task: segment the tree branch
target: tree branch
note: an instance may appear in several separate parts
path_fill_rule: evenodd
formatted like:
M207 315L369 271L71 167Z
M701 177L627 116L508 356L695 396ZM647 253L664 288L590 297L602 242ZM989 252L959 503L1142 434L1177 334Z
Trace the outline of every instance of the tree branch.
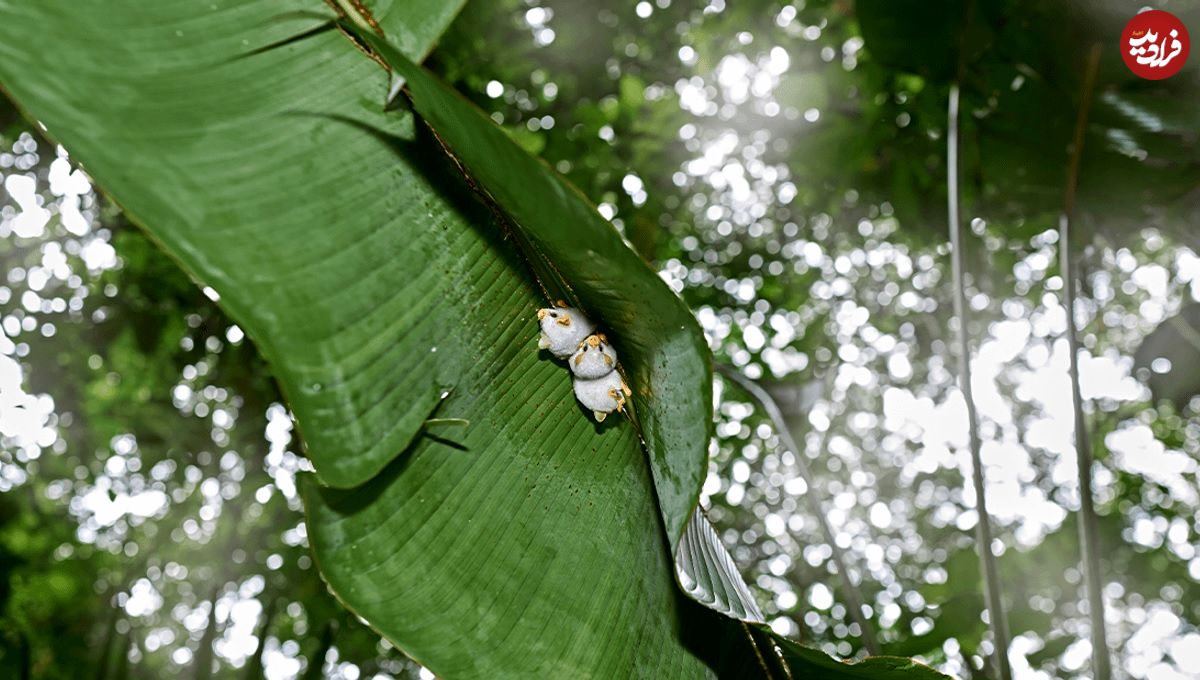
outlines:
M1011 680L1012 673L1008 657L1009 636L996 558L992 550L993 536L986 499L977 410L971 387L970 350L968 337L961 223L959 211L958 160L959 110L959 87L956 83L951 86L948 105L947 172L948 216L954 286L954 314L958 324L958 359L960 388L967 406L973 483L976 498L975 507L978 518L976 526L976 547L980 559L986 598L986 604L995 647L995 662L1001 680Z
M1092 475L1093 460L1090 439L1084 414L1079 379L1078 356L1080 351L1075 313L1075 297L1077 285L1071 254L1070 225L1074 210L1079 170L1090 104L1095 84L1101 46L1095 43L1089 54L1068 168L1063 210L1059 220L1059 254L1066 312L1066 335L1070 355L1069 372L1072 394L1075 442L1079 482L1080 506L1079 514L1081 559L1088 604L1091 632L1093 673L1096 680L1110 680L1112 674L1110 653L1107 645L1098 540L1098 528L1094 505Z

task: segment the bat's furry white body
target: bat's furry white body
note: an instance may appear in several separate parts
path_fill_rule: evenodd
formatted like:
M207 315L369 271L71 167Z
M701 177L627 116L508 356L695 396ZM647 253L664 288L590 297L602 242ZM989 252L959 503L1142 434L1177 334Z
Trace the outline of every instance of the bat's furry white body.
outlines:
M566 359L573 375L573 389L577 400L592 412L597 422L602 422L612 411L623 411L627 398L632 394L617 370L617 358L615 350L604 335L595 333L596 325L580 312L560 301L555 307L540 309L537 314L539 322L539 349L549 350L556 357Z
M576 309L562 306L553 308L539 309L538 316L541 333L539 339L539 349L546 349L559 358L569 358L576 350L582 341L594 332L596 326Z
M614 411L623 410L625 402L625 386L618 372L613 371L603 376L593 379L574 378L573 387L576 398L587 408L592 411L594 416L598 422L602 422L608 414Z
M607 343L607 338L600 334L594 334L589 336L581 343L569 360L569 367L576 378L589 379L599 378L615 371L616 367L616 354L611 344Z

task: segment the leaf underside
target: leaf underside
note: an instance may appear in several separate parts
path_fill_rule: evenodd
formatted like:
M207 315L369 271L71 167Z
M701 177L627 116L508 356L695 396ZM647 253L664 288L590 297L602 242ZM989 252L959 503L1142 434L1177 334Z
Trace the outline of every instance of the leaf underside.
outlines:
M711 365L706 343L691 313L642 262L579 192L545 164L531 157L469 102L372 33L346 26L405 80L414 107L469 178L510 217L512 226L520 232L523 251L539 272L571 274L558 282L613 335L634 389L638 425L644 434L661 512L672 544L679 584L692 599L726 616L746 622L763 622L763 616L717 533L694 502L703 478L711 418ZM743 624L754 645L760 671L771 677L771 666L785 674L818 672L824 677L870 677L870 673L885 672L885 677L945 677L908 659L876 657L854 665L842 663L821 651L801 646L756 623L754 634ZM694 491L683 482L693 478ZM679 512L691 512L680 521Z
M357 489L342 492L303 481L309 532L322 572L341 599L413 657L447 677L593 676L702 677L713 674L710 650L691 649L666 543L643 453L633 429L620 418L599 428L575 403L565 367L536 352L535 310L546 303L522 259L470 193L442 167L436 145L416 132L410 116L382 113L388 77L335 30L321 31L316 3L234 0L66 5L0 0L0 82L195 279L220 293L222 303L273 366L322 482ZM457 7L393 2L393 12L377 13L386 31L401 25L435 28L407 50L420 57ZM469 419L469 426L425 431L420 425L429 417ZM419 22L400 12L432 12Z
M504 225L468 191L409 113L386 115L381 108L389 77L328 25L329 13L315 0L116 1L72 5L0 0L0 83L197 282L211 287L274 369L319 477L301 480L309 535L323 574L339 598L415 659L446 677L751 677L759 672L739 627L682 596L673 580L673 548L715 563L699 597L740 618L754 618L753 603L710 527L685 532L702 480L710 424L711 374L695 324L677 299L668 307L645 276L654 277L568 186L530 175L530 190L591 225L575 256L562 252L577 223L509 240L505 230L562 216L554 211L529 215L489 181L487 189L513 221ZM630 423L619 418L597 426L573 399L567 369L536 351L535 312L549 297L532 272L562 272L557 282L616 332L650 457ZM379 23L407 58L421 58L461 5L436 0L373 3ZM599 259L630 275L623 286L589 276L586 261ZM430 419L469 421L466 426L426 428Z
M659 505L672 549L679 583L690 596L718 612L740 620L762 622L762 614L727 551L697 506L700 488L707 470L707 452L712 420L712 360L703 334L687 307L638 256L581 193L548 166L528 154L479 110L373 33L348 27L406 81L414 107L469 176L510 219L526 256L551 286L561 286L569 297L608 330L632 387L637 427L647 449Z

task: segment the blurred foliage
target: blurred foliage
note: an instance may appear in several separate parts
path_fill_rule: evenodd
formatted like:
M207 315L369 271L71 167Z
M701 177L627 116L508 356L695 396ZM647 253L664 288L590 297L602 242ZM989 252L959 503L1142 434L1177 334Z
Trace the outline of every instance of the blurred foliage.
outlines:
M1179 313L1163 322L1139 347L1135 356L1135 363L1139 368L1150 372L1148 385L1154 397L1171 401L1181 408L1185 408L1192 398L1200 393L1200 371L1195 370L1200 364L1200 303L1192 303L1182 308Z
M819 480L815 491L795 482L793 452L782 452L768 422L731 388L718 390L717 437L704 499L775 630L848 657L860 651L819 531L796 495L818 491L863 575L863 591L888 654L914 655L960 677L979 677L989 647L972 544L973 500L954 442L896 418L897 402L951 421L958 414L948 345L949 284L943 239L945 95L952 79L963 84L964 213L972 220L969 332L992 376L976 385L1004 402L983 408L984 455L995 490L1001 567L1019 677L1087 677L1086 618L1080 608L1072 454L1063 442L1060 383L1038 383L1030 377L1064 370L1055 236L1085 51L1098 40L1104 51L1081 167L1079 203L1085 396L1089 401L1112 641L1130 677L1188 678L1186 649L1200 639L1197 472L1200 459L1200 400L1194 398L1195 361L1171 329L1195 310L1200 176L1197 61L1167 81L1138 81L1121 65L1115 39L1133 9L1124 3L812 1L587 3L500 0L469 4L427 63L582 189L697 312L717 356L770 386L786 408ZM3 441L0 505L0 675L72 678L80 664L99 668L98 676L158 677L191 668L210 620L219 621L209 639L226 635L234 602L262 602L266 644L246 658L216 650L217 675L254 677L264 652L295 660L293 675L319 657L333 676L347 659L364 673L415 674L415 667L336 606L312 569L289 477L306 464L290 448L263 440L266 413L283 414L268 372L245 341L230 340L228 320L137 232L88 195L81 207L98 226L80 236L52 219L45 237L0 238L6 273L0 307L10 342L0 352L22 364L28 393L52 395L54 441L43 450ZM53 147L38 143L0 105L0 150L16 149L0 172L48 175ZM78 280L37 297L64 300L64 311L29 311L21 297L55 239ZM90 502L97 490L114 499L158 489L172 500L150 517L124 516L102 527ZM81 254L92 240L115 247L117 266L89 269ZM128 603L145 581L160 595L162 607L136 616ZM1197 2L1166 4L1190 26L1200 26Z

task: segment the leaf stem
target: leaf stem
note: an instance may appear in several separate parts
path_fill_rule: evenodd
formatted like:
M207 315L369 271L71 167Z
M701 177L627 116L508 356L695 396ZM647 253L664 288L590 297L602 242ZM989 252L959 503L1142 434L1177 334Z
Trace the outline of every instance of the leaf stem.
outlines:
M352 22L363 30L383 35L382 29L369 10L360 0L326 0L342 17Z
M718 363L714 366L720 374L735 383L757 401L771 420L778 435L785 448L793 452L797 469L807 488L804 497L810 511L819 521L825 540L830 546L841 580L850 615L860 628L863 645L869 655L876 656L881 653L875 630L863 612L863 598L858 585L854 581L845 552L838 544L810 470L807 464L805 453L797 445L779 407L767 391L733 367ZM831 426L822 436L821 451L825 448Z
M970 349L968 336L962 237L959 207L959 171L958 152L960 91L958 83L953 83L949 93L947 124L947 183L948 217L954 286L954 315L958 324L958 360L960 389L967 407L973 484L976 498L975 507L978 518L976 526L976 547L980 559L988 614L995 647L995 663L1001 680L1011 680L1012 673L1008 657L1009 636L996 558L992 550L993 534L986 499L977 410L971 387Z
M1075 443L1079 482L1080 507L1079 514L1081 561L1087 597L1091 632L1093 675L1096 680L1108 680L1112 677L1111 661L1106 636L1098 537L1098 528L1094 505L1092 474L1093 460L1090 439L1083 408L1079 378L1078 357L1080 350L1075 312L1077 282L1072 260L1070 237L1070 224L1074 209L1079 170L1089 110L1095 84L1101 46L1095 43L1089 54L1068 167L1063 210L1059 220L1059 255L1066 313L1066 335L1070 356L1068 368L1072 394Z

